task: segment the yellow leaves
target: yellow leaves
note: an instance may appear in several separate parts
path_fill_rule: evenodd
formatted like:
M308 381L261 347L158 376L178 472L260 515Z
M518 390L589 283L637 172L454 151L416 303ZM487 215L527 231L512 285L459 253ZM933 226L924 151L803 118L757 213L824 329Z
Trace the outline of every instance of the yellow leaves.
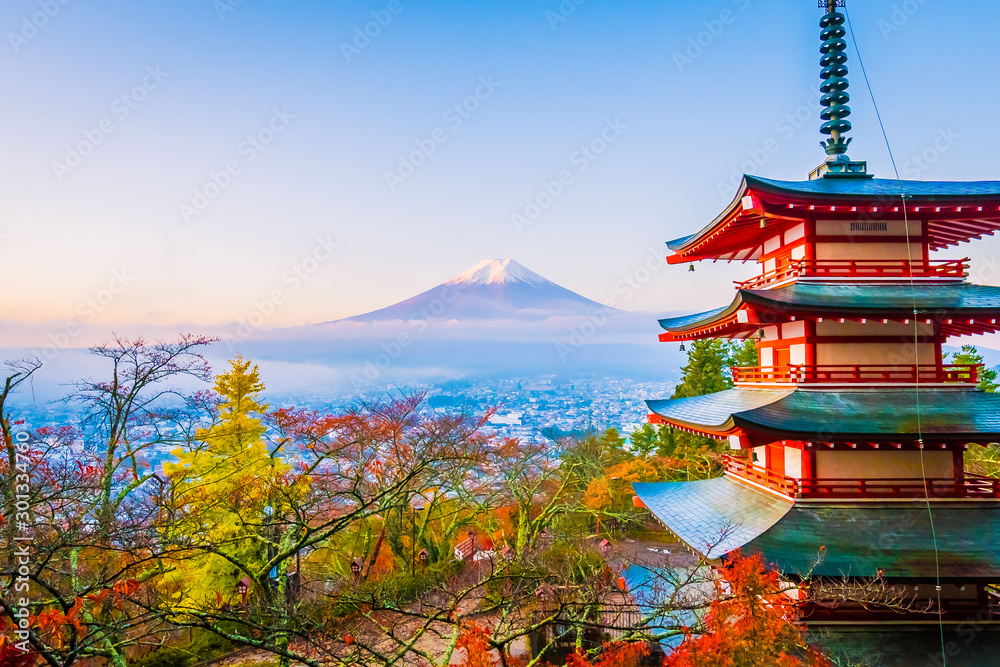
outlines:
M231 372L217 375L215 385L215 390L223 399L221 406L223 416L246 415L253 413L261 414L267 410L267 405L258 403L256 399L258 394L265 390L265 386L260 379L258 367L250 361L244 360L240 354L234 359L230 361Z
M661 482L676 479L686 468L685 462L663 457L650 457L648 458L638 458L617 464L608 468L603 477L591 480L586 489L583 501L588 508L597 511L605 511L611 508L626 509L631 503L630 499L634 494L632 482Z
M612 500L609 488L609 480L606 478L600 478L589 481L584 497L583 502L585 506L593 510L602 510L610 507Z

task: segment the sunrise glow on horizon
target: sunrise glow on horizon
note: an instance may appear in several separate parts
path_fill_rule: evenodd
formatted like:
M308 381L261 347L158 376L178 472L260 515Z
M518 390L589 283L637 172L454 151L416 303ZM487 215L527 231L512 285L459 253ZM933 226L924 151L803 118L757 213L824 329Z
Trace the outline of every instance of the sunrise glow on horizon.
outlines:
M705 225L729 202L742 172L797 181L821 161L815 31L820 12L810 2L781 7L745 0L710 3L601 2L371 2L183 1L165 5L114 0L97 6L77 2L16 0L0 10L8 101L0 110L5 146L0 204L0 275L5 283L0 320L40 335L68 320L95 326L221 326L244 319L278 290L282 298L265 325L272 327L327 321L381 308L450 279L484 259L507 256L564 287L600 302L615 298L615 285L664 248L663 242ZM945 4L873 2L850 7L851 18L903 179L996 180L994 109L997 93L992 23L979 19L986 3ZM649 312L679 311L726 298L743 266L688 275L684 267L665 267L620 307ZM878 177L892 177L892 168L858 67L854 67L854 157L867 160ZM972 280L989 284L1000 280L996 239L951 251L973 257ZM913 89L929 90L934 104L915 104Z

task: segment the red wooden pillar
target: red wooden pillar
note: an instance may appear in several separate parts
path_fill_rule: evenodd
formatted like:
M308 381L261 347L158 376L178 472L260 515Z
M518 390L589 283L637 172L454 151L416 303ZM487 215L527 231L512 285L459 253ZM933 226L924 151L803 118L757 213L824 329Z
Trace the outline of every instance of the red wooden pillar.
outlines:
M805 443L802 452L802 475L804 479L815 480L816 478L816 467L814 446L809 443Z
M815 238L815 220L810 219L805 222L805 234L804 259L808 261L813 261L816 259Z
M815 343L817 323L813 320L807 320L805 323L805 336L806 340L805 351L805 366L816 366L816 343Z
M953 473L956 483L964 483L964 450L961 446L957 446L952 450L953 458Z

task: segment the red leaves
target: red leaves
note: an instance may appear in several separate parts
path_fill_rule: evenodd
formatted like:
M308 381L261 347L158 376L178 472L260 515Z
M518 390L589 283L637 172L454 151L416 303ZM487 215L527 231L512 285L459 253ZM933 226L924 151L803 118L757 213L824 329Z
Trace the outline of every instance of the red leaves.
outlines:
M458 663L461 667L495 667L500 664L499 658L493 654L493 650L489 642L491 631L487 628L474 623L464 625L462 634L456 643L456 647L465 651L462 662Z
M55 639L55 643L62 644L65 639L64 630L66 626L72 626L80 637L86 633L77 615L83 607L83 598L77 597L72 607L65 614L57 609L46 609L30 620L31 625L36 628L41 634L50 635Z
M345 645L350 646L355 642L355 638L354 636L350 634L345 634L342 639Z
M116 597L120 598L133 596L140 589L140 584L135 580L129 579L131 580L122 580L118 581L114 584L113 589Z
M99 470L93 466L89 465L85 466L77 459L76 464L80 472L82 477L91 477L99 473Z
M116 607L122 609L124 599L133 595L139 590L140 584L135 580L122 580L115 582L111 589L104 589L99 593L85 596L91 601L98 605L102 604L110 593L112 596L112 600Z
M8 644L8 638L4 636L0 636L0 664L4 667L33 667L37 661L37 656L32 652L25 653L15 646Z
M111 590L109 589L104 589L99 593L95 595L89 595L85 597L90 600L100 605L106 597L110 594Z
M727 565L720 569L721 580L716 582L716 597L705 619L704 633L700 635L688 634L679 648L665 660L664 667L749 667L766 664L782 667L829 667L830 662L814 651L801 652L798 647L804 644L801 633L795 625L795 604L782 588L782 584L776 572L766 570L758 556L744 558L737 550Z
M649 655L649 647L643 642L615 642L604 644L593 662L582 652L576 652L567 657L566 667L638 667L645 656ZM498 652L490 645L491 629L475 623L465 623L462 627L462 633L456 643L456 648L464 650L463 662L457 663L462 667L498 667L501 663ZM515 661L509 660L510 664L516 664Z

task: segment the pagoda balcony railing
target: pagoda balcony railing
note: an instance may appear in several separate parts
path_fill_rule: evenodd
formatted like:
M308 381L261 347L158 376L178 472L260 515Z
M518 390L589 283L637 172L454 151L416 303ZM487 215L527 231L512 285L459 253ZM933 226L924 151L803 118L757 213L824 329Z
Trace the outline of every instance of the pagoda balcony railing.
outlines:
M967 498L1000 499L1000 480L967 473L957 478L895 478L889 479L841 478L801 479L784 476L757 466L742 458L724 456L724 466L727 474L751 482L792 499L805 498L850 499L864 498L873 499L918 498L938 498L943 499Z
M952 365L795 365L772 367L731 367L734 384L775 384L788 385L811 384L952 384L978 384L983 364L961 364Z
M854 279L858 280L875 279L904 279L911 278L949 280L962 280L968 275L969 258L957 260L814 260L804 259L796 260L746 281L736 281L737 286L742 289L757 289L776 283L783 283L799 278Z

